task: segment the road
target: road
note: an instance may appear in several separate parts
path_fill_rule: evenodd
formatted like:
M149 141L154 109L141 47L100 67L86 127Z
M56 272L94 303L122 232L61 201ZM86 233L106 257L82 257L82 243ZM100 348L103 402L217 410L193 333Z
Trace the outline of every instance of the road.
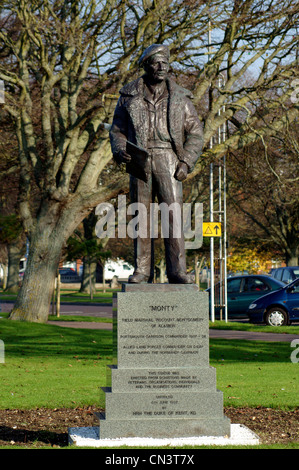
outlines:
M75 303L67 303L61 302L60 313L62 315L73 315L90 316L107 317L112 318L112 306L110 305L97 304L81 303L73 304ZM14 301L5 301L1 303L1 311L6 312L10 312L14 304ZM52 313L52 309L50 306L50 314Z
M286 333L271 333L253 332L245 331L223 330L218 330L210 328L209 333L210 338L238 339L252 340L256 341L257 340L272 342L291 342L295 339L299 341L299 335L290 334Z
M76 304L72 303L62 303L60 309L60 315L69 315L88 316L103 317L112 318L112 306L110 305L97 304L79 303ZM52 313L51 308L49 313Z

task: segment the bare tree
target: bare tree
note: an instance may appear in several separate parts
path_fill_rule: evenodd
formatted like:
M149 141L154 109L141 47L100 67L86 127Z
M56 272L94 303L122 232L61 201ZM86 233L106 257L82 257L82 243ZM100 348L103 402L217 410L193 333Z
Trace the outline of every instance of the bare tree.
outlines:
M281 133L277 133L274 137L265 139L261 142L250 146L241 152L231 153L228 159L228 173L230 180L230 205L235 208L240 223L238 229L239 236L244 237L259 247L272 248L273 253L278 252L288 265L298 265L299 247L299 168L298 161L299 155L298 138L298 124L291 126L286 126Z
M17 215L17 207L19 172L17 156L17 143L14 134L11 121L7 115L7 119L1 119L0 138L0 245L2 245L2 253L7 253L7 280L5 285L5 289L11 292L18 292L20 281L19 275L20 259L25 253L25 238L20 218Z
M103 123L110 123L118 91L123 84L137 75L137 61L142 50L151 43L169 43L173 62L173 73L179 78L181 71L190 74L196 106L202 108L210 89L213 100L203 116L205 123L205 143L209 142L219 125L228 120L236 127L225 143L205 152L195 171L195 175L201 173L202 163L207 156L215 158L222 155L228 147L237 148L257 139L255 110L262 90L283 83L286 88L281 95L281 103L292 91L288 85L294 74L294 39L290 38L297 15L296 6L289 0L276 1L238 0L228 2L192 0L144 0L140 2L129 0L73 0L66 2L59 0L13 0L2 3L0 41L0 54L3 60L0 66L0 78L6 83L6 97L2 109L13 117L18 141L18 165L20 172L19 213L30 242L30 249L26 275L10 318L43 322L47 320L55 274L63 245L86 215L98 204L115 196L127 187L128 179L124 173L109 163L111 158L108 134ZM238 86L240 77L259 59L262 68L251 87ZM295 118L295 109L291 108L273 124L279 130L287 116L290 121ZM208 50L208 29L214 30L213 51ZM220 73L225 77L224 87L219 86ZM268 130L266 126L258 129L261 136ZM218 114L225 104L225 113Z

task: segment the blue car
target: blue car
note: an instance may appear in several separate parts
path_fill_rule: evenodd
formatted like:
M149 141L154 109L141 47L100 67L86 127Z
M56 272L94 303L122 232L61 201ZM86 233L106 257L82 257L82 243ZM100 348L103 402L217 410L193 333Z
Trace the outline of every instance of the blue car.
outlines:
M294 321L299 321L299 278L286 286L281 288L278 290L267 294L259 298L250 304L247 312L250 320L253 323L265 323L271 326L277 326L288 325Z
M284 283L273 278L267 275L260 275L242 275L230 277L227 280L227 293L228 315L230 318L235 317L247 317L247 311L250 304L256 299L266 294L274 291L284 286ZM215 287L215 318L220 317L220 310L221 300L224 294L221 297L222 285L218 283ZM210 294L210 288L206 290Z
M270 275L274 278L278 280L280 280L286 284L288 284L295 280L299 277L299 266L291 266L289 267L282 267L274 269L272 269Z

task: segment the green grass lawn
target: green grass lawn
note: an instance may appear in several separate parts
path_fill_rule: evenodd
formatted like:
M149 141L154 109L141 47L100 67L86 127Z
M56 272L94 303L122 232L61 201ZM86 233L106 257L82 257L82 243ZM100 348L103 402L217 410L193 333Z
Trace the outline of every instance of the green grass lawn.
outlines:
M298 392L299 386L298 363L292 363L289 356L293 350L288 342L272 342L237 340L213 339L210 343L210 364L217 369L217 386L224 393L224 406L254 407L258 406L274 408L291 409L299 406L299 397Z
M247 331L269 333L273 333L294 334L299 335L299 324L276 327L270 326L263 324L257 324L245 323L234 321L228 321L227 323L223 321L216 321L214 322L209 322L209 327L213 329L231 330L240 331Z
M11 321L4 318L0 320L0 338L5 344L5 362L0 364L0 409L22 409L76 407L94 405L100 408L105 408L105 395L100 389L106 385L107 365L112 364L112 331L64 328L54 325ZM287 410L298 407L298 363L292 363L290 359L291 350L289 342L271 343L273 342L212 339L210 343L210 365L216 368L217 378L217 388L224 393L224 406L275 407ZM269 446L269 448L298 448L295 442L287 446L281 445ZM268 446L257 446L261 449Z
M98 330L68 329L50 325L44 325L22 322L17 322L1 319L0 324L0 339L4 340L5 350L5 362L0 364L1 383L0 390L0 407L25 409L40 407L73 407L94 404L103 404L103 398L100 398L100 387L105 386L106 374L106 366L111 363L112 331Z
M64 328L54 325L45 325L7 320L8 314L0 311L0 338L5 344L5 362L0 364L0 409L67 408L94 405L100 408L105 408L105 396L101 389L106 385L107 365L112 364L112 331ZM217 380L217 388L223 392L224 406L245 407L261 407L278 408L287 410L299 407L298 388L298 363L292 363L290 357L293 350L288 342L273 342L215 339L210 339L210 365L216 368ZM280 328L237 322L216 321L210 324L210 328L269 332L291 334L299 334L299 325L293 325ZM82 294L75 290L62 289L60 302L97 303L111 305L114 291L109 289L105 292L98 290L91 301L88 294ZM111 318L91 317L72 315L62 315L59 318L50 315L48 320L113 322ZM17 296L1 293L0 301L14 300ZM279 445L274 448L287 448ZM290 446L297 446L296 442Z
M112 332L105 330L68 329L57 326L12 321L0 319L0 339L4 341L5 349L5 362L0 364L1 383L0 392L0 408L4 408L70 407L93 405L104 407L104 394L100 392L100 388L106 385L106 366L112 363ZM285 409L298 407L298 363L291 363L290 356L292 350L288 342L275 343L271 342L214 339L210 341L210 364L217 370L217 386L224 394L224 406L254 406L277 407Z
M70 321L75 322L73 321L80 322L89 322L108 323L112 323L112 318L104 317L87 316L75 315L61 315L58 317L55 315L49 315L48 320L51 321L58 321L56 322L63 321Z

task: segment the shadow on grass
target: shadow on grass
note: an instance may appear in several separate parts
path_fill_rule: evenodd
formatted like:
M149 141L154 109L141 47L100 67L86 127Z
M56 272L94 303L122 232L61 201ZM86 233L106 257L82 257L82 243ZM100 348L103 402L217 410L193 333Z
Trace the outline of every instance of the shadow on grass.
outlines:
M66 357L76 354L86 358L97 356L110 356L112 353L112 330L96 330L67 328L61 329L61 327L54 325L23 322L2 319L0 323L0 339L5 343L5 352L15 357L27 355L49 356L62 355ZM271 342L240 340L212 339L210 342L210 360L218 362L225 360L227 362L258 362L281 363L290 361L290 355L292 350L289 343L279 342Z
M0 323L0 339L5 343L5 354L16 357L36 355L40 357L44 356L48 357L58 355L62 355L67 358L76 354L86 358L97 356L108 356L112 354L112 332L108 330L68 329L53 325L14 321L2 319Z
M17 444L21 444L19 443L30 445L34 444L37 446L49 445L54 446L64 447L68 446L68 433L60 433L44 430L31 431L27 429L14 429L10 427L4 426L0 426L0 441L9 443L13 442Z
M254 341L242 340L214 339L210 341L210 360L218 362L224 361L237 363L238 362L263 362L276 363L281 362L283 363L290 362L290 355L292 350L290 347L290 343L286 342L272 342Z

